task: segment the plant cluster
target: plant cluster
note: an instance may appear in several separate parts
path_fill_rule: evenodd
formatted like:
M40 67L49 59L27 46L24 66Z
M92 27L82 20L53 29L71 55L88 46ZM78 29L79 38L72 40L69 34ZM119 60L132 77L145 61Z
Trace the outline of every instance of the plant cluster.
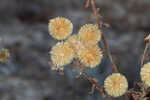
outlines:
M70 20L62 17L57 17L55 18L50 20L49 25L49 29L50 35L52 35L55 39L61 40L63 41L59 42L54 46L53 46L51 51L50 51L52 63L53 64L52 69L57 70L64 70L64 66L70 63L75 57L75 59L79 59L83 66L81 68L80 66L81 75L83 70L83 69L88 68L88 67L93 68L100 64L101 60L103 56L102 52L98 44L98 43L101 39L101 35L102 35L101 29L99 29L97 24L87 24L81 27L78 34L75 34L71 36L71 34L73 27L71 26L73 26ZM127 78L126 80L125 76L119 73L113 73L113 74L108 76L104 82L104 86L105 90L110 96L117 97L122 95L127 91L128 85ZM65 34L65 39L64 37Z
M147 49L149 45L150 39L150 35L145 38L146 43L147 42L142 59L141 60L141 66L142 66L140 74L142 82L136 84L143 84L141 85L137 85L141 87L142 88L138 91L133 88L134 89L128 89L128 82L125 76L118 71L116 66L114 62L102 32L102 25L108 26L108 24L102 23L99 18L99 13L98 15L97 9L95 5L95 1L93 0L87 0L86 5L84 6L89 7L90 3L91 4L94 15L96 19L96 24L86 24L81 27L78 33L79 34L75 34L71 35L73 31L73 25L69 19L62 17L58 17L51 19L50 18L48 29L49 27L49 32L52 37L60 41L54 46L52 48L50 52L51 59L52 63L52 69L57 70L64 70L64 66L68 64L69 64L76 59L80 60L81 65L80 70L80 74L76 76L78 78L82 75L88 79L92 84L92 92L96 89L104 95L108 94L106 95L113 97L117 97L121 96L125 94L126 100L129 100L129 96L133 98L135 99L133 100L147 100L146 94L150 93L150 62L144 64L144 58L146 54ZM95 78L88 75L84 70L85 69L89 67L90 68L94 68L101 63L104 53L106 53L109 57L112 64L112 74L107 77L104 81L104 86L102 86L98 85L98 80ZM104 44L104 48L101 49L98 44L98 42L102 42Z
M62 17L57 17L55 18L50 20L49 25L49 29L51 37L52 36L56 39L62 41L58 42L55 46L53 46L51 51L50 52L53 65L52 69L58 70L59 69L63 70L64 66L71 63L73 59L79 59L82 64L85 65L81 68L83 69L89 67L93 68L97 66L101 61L102 57L103 57L102 52L99 46L98 45L99 40L100 42L101 36L101 31L99 30L97 25L91 24L87 24L81 27L78 34L71 35L73 29L73 25L70 20Z

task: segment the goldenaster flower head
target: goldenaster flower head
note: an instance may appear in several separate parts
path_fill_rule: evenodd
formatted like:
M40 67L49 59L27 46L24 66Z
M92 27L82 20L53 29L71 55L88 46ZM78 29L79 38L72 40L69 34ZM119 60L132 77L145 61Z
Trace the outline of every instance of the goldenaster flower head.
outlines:
M108 95L115 97L122 96L124 93L125 95L126 90L127 92L128 87L128 83L126 78L124 78L126 77L119 73L112 73L114 74L110 75L105 79L104 84L105 91L106 91Z
M48 25L50 34L51 35L56 39L59 40L63 40L70 36L71 32L72 34L73 29L73 25L70 20L62 17L57 17L53 19L50 19L49 22L49 27Z
M59 66L63 66L67 64L71 63L72 59L73 61L74 55L74 50L69 46L71 45L66 42L58 42L52 49L50 52L51 56L52 63L57 67Z
M141 74L141 79L144 83L150 87L150 62L149 62L145 64L144 65L141 69L140 76Z

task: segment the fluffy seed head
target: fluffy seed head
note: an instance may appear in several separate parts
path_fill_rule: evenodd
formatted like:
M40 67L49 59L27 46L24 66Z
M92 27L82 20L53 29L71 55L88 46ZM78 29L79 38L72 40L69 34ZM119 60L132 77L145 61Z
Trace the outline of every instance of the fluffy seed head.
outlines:
M84 46L81 42L78 37L78 35L72 35L71 38L70 36L66 42L68 42L74 50L76 54L75 54L77 58L77 52Z
M99 40L100 42L101 36L101 30L99 30L98 26L93 24L87 24L83 26L82 26L80 30L79 31L79 38L83 43L96 44Z
M144 65L141 69L140 76L141 74L141 79L146 85L150 87L150 62L146 64L144 64Z
M62 17L57 17L55 18L50 20L49 23L49 27L48 25L50 34L51 35L56 39L59 40L63 40L67 38L72 32L73 28L73 25L70 20Z
M9 50L7 49L1 49L0 52L0 62L7 62L9 60L10 56Z
M77 50L79 59L81 62L82 63L87 67L91 67L91 68L95 67L99 64L100 64L102 57L103 57L102 52L99 47L98 45L87 45L85 46L78 51Z
M80 49L80 42L77 35L72 35L72 36L68 38L67 42L70 43L70 44L73 48L77 50Z
M113 74L109 76L105 79L104 84L105 91L106 91L108 95L115 97L121 96L127 91L128 87L128 83L126 78L124 77L126 76L124 76L119 73L113 73Z
M67 64L71 63L72 59L73 61L74 55L74 50L70 47L70 43L69 45L66 41L66 43L62 42L58 42L52 49L50 52L51 56L52 64L53 62L54 66L58 67L63 66Z

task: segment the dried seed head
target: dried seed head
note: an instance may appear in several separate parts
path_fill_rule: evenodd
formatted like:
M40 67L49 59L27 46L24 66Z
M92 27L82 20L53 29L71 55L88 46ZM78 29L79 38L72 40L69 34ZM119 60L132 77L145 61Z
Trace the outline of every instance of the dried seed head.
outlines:
M10 56L9 50L7 49L1 49L0 52L0 62L7 62L9 60Z
M57 17L55 18L50 20L49 23L49 27L48 25L50 34L51 35L56 39L59 40L63 40L67 38L72 32L73 28L73 25L70 20L67 19L62 17Z
M141 69L140 76L141 74L141 79L144 83L150 87L150 62L146 64L144 64L144 65Z
M58 42L52 49L50 52L51 56L52 63L53 63L55 67L58 67L63 66L67 64L71 63L72 59L73 61L74 55L74 50L70 47L70 43L69 45L66 41L66 43L62 42Z
M83 46L83 45L80 40L79 41L78 35L72 35L71 38L70 36L66 42L68 42L74 50L76 54L75 54L77 58L77 54L78 50L80 50Z
M87 46L86 44L86 46L82 48L78 51L77 50L79 59L81 62L82 63L87 67L91 67L91 68L95 67L99 64L100 64L102 57L103 57L102 52L99 47L98 45L91 45Z
M81 44L79 40L77 35L72 35L72 36L68 38L67 42L70 43L70 44L73 48L77 50L81 48L80 47Z
M100 42L101 36L101 30L99 30L98 26L93 24L87 24L83 26L82 26L80 30L79 31L79 38L82 42L88 44L86 43L91 44L96 44L99 40Z
M128 87L128 83L126 78L124 77L126 76L124 76L119 73L113 73L113 74L109 76L105 79L104 84L105 91L106 91L108 95L115 97L121 96L127 91Z
M150 43L150 33L148 36L143 39L147 42Z

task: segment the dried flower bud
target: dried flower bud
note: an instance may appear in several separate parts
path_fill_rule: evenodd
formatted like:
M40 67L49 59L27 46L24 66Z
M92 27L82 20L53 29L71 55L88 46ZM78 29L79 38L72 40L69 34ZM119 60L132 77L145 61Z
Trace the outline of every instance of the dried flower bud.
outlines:
M105 91L106 91L108 95L115 97L121 96L127 91L128 87L128 83L126 78L124 77L126 76L124 76L119 73L113 73L113 74L109 76L105 79L104 84Z
M144 83L150 87L150 62L146 64L144 64L144 65L141 69L140 76L141 74L141 78Z
M58 42L52 49L50 52L51 56L52 64L53 62L54 66L58 67L63 66L67 64L71 63L72 59L73 61L74 55L74 50L70 47L70 43L69 45L66 41L66 43L62 42Z
M91 68L95 67L99 64L100 64L102 57L103 57L102 52L99 47L98 45L86 45L85 47L81 48L78 52L78 57L81 62L81 64L82 62L84 66L85 65L87 67L91 67Z
M75 57L77 58L77 52L83 47L85 46L81 43L81 42L78 37L78 35L72 35L71 38L70 36L66 42L68 42L73 49L74 49L75 53Z
M63 40L67 38L72 32L73 28L73 25L70 20L67 19L62 17L57 17L55 18L50 20L49 23L49 29L50 35L52 35L55 39L59 40Z
M90 44L96 44L99 40L100 42L101 36L101 30L99 30L98 26L93 24L87 24L83 26L82 26L80 30L79 29L79 33L78 36L79 34L79 38L83 43Z
M9 60L10 56L9 50L7 49L1 49L0 52L0 62L7 62Z

